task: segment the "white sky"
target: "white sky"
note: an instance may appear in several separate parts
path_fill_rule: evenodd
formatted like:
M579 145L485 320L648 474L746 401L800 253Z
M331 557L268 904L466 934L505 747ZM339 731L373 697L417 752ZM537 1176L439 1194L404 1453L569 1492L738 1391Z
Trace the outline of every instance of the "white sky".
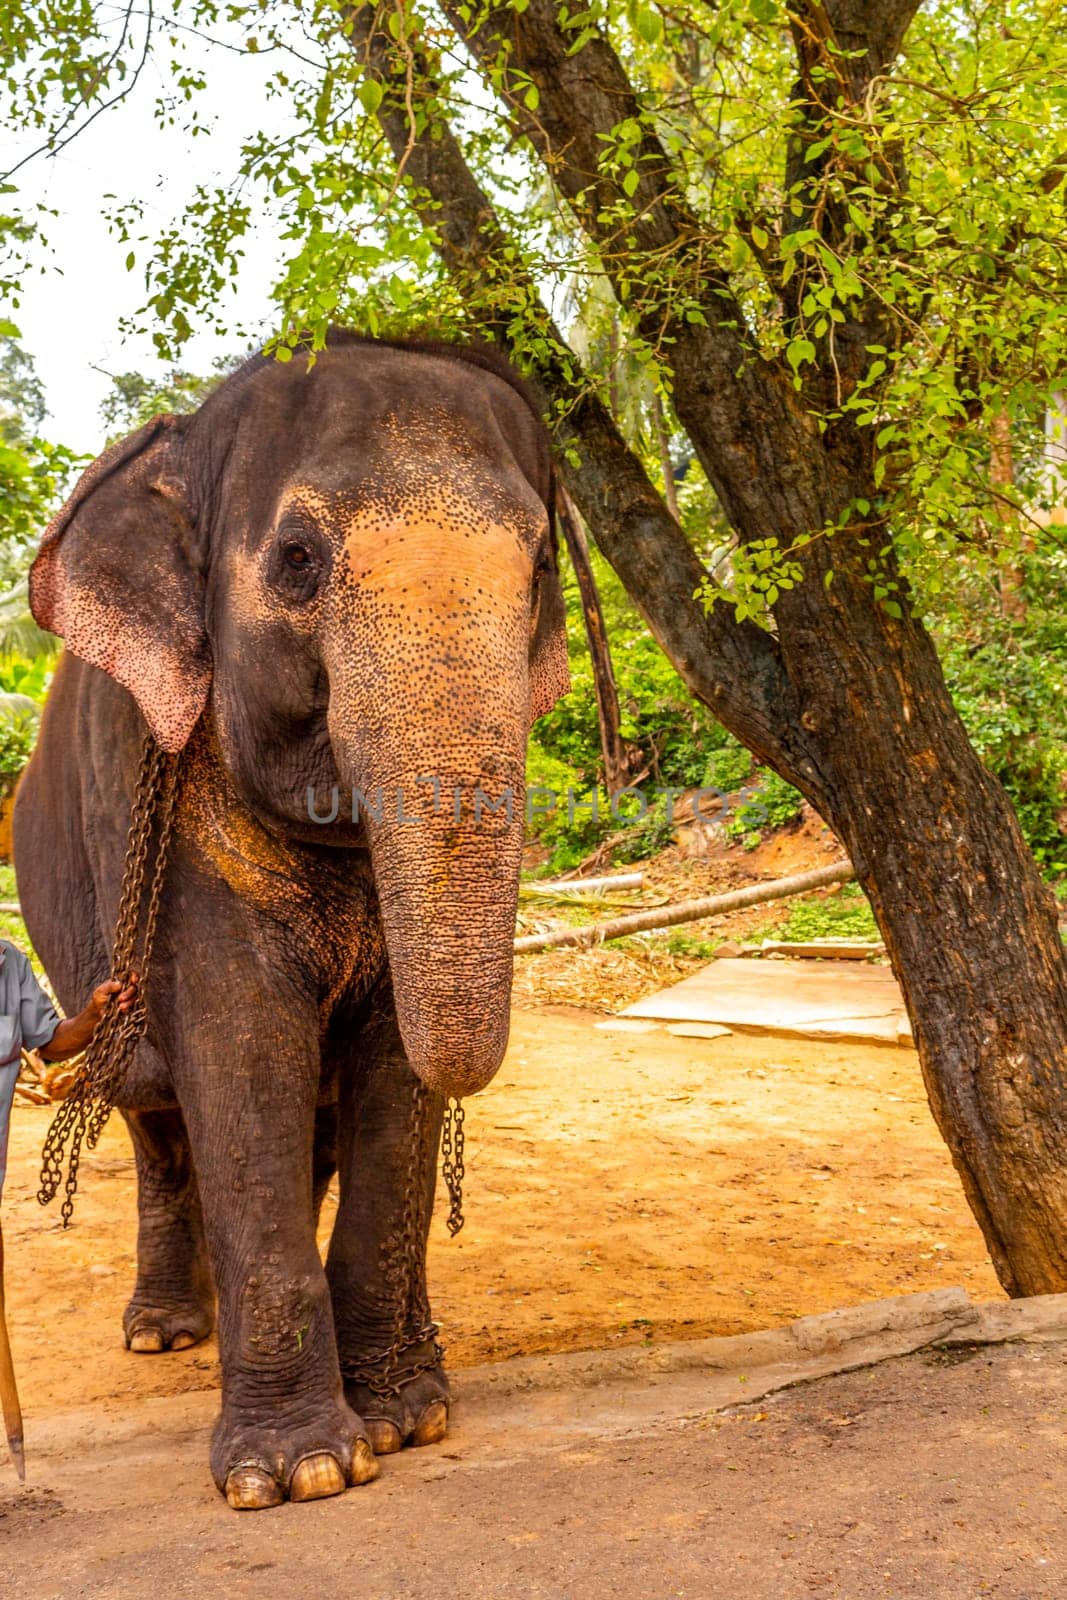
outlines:
M198 98L202 120L213 120L213 134L190 139L178 128L160 130L152 111L162 86L159 68L149 61L129 100L102 115L55 158L38 157L16 176L22 195L54 207L61 215L46 222L53 265L28 279L20 307L11 312L46 389L50 414L45 435L86 453L97 453L106 436L98 406L110 387L104 371L164 372L148 337L124 339L119 332L119 320L139 308L145 297L141 249L133 272L124 269L129 247L111 236L102 212L105 194L147 201L146 228L173 221L196 183L230 178L236 170L240 143L268 117L271 129L284 127L285 108L265 98L264 83L278 62L270 55L237 55L213 49L208 64L208 87ZM234 303L236 319L254 328L269 316L268 292L277 260L270 238L248 239ZM213 358L242 347L209 332L197 335L184 349L180 364L192 371L209 371Z

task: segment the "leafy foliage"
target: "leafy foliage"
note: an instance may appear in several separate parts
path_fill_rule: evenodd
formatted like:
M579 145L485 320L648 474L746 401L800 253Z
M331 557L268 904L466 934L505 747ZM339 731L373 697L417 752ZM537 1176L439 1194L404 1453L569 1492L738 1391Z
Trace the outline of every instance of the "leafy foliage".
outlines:
M280 361L340 320L386 334L428 325L446 336L502 317L520 358L536 362L548 348L574 376L569 410L591 389L604 398L656 484L675 496L682 527L707 568L703 597L767 628L799 580L805 548L815 540L865 539L871 599L893 618L916 606L936 629L955 699L980 752L1010 793L1030 842L1048 870L1063 869L1064 637L1055 620L1064 574L1063 537L1047 515L1064 491L1043 447L1043 416L1066 386L1067 35L1050 0L1006 0L996 8L930 0L914 16L901 54L858 104L845 91L851 61L838 44L817 55L811 71L823 113L814 125L797 99L797 10L774 0L605 3L560 14L574 54L602 33L620 57L640 102L604 139L597 178L613 180L606 212L620 242L638 230L648 133L662 142L678 174L667 197L693 208L699 235L693 255L604 257L547 188L544 171L517 132L521 110L536 114L543 87L497 60L474 71L456 35L473 10L398 0L387 27L406 65L399 103L411 135L450 132L506 225L507 250L486 251L478 281L458 287L441 266L433 204L410 175L383 158L381 118L397 95L351 46L353 13L335 0L307 6L179 0L160 35L147 14L11 0L3 35L7 121L55 151L103 107L129 93L145 54L155 51L170 81L156 114L199 137L201 72L182 41L202 32L267 68L267 97L289 108L290 134L250 129L237 173L196 191L182 215L159 227L141 197L120 197L112 217L145 290L136 318L174 363L196 325L233 340L224 298L258 218L288 246L272 333ZM853 430L870 457L875 493L786 545L772 527L739 547L671 407L670 332L649 336L649 323L701 325L708 281L730 290L763 361L780 370L804 400L813 435ZM601 569L627 738L642 749L652 782L737 790L751 777L748 756L686 690ZM70 463L58 450L5 438L0 446L0 539L14 569ZM570 606L576 693L537 725L531 767L589 787L599 762L590 673ZM124 431L155 409L188 409L208 384L175 365L164 395L131 373L118 378L109 421ZM795 813L794 792L761 774L760 808L735 823L746 836ZM544 835L572 852L602 837L603 822L580 821L573 839L556 817ZM15 255L29 246L40 219L12 202L5 227ZM553 282L570 345L558 346L538 301L537 283ZM1023 570L1025 614L1006 625L1000 600ZM1010 473L993 473L993 440L1005 426L1013 448ZM12 377L32 417L32 382L16 362ZM513 109L502 116L495 95L506 82Z
M139 428L160 413L184 414L195 410L243 357L217 359L212 374L200 375L175 366L161 378L149 377L137 371L111 375L112 388L100 406L101 416L112 438L121 437Z
M875 941L880 937L869 903L858 885L850 884L842 887L838 892L821 897L809 896L793 902L787 920L768 929L756 939L765 936L791 942L802 942L822 938L857 938Z
M32 704L26 708L7 697L0 695L0 777L6 777L19 773L28 760L36 740L37 728L37 713Z
M753 849L760 843L764 831L773 831L799 818L803 802L800 794L781 777L768 768L758 768L755 783L743 793L742 802L725 825L726 837L742 841L747 849Z

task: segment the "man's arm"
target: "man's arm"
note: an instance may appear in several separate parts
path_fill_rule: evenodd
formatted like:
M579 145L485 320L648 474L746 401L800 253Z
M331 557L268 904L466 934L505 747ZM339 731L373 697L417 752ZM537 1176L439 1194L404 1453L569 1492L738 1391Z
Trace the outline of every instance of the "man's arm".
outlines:
M77 1016L61 1021L50 1039L37 1047L38 1054L45 1059L55 1061L66 1059L82 1051L88 1046L103 1015L110 997L118 994L118 1008L124 1012L130 1009L135 1000L138 974L131 974L129 985L124 988L118 980L110 979L97 986L85 1008Z

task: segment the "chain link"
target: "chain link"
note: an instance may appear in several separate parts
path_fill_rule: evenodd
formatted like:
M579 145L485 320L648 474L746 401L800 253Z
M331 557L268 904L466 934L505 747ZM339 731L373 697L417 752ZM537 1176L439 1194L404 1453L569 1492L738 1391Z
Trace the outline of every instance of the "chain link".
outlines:
M126 1013L119 1010L116 994L111 995L83 1058L78 1077L50 1125L43 1148L38 1202L48 1205L63 1182L62 1224L68 1226L73 1212L82 1148L95 1148L110 1115L134 1049L147 1025L145 996L174 821L180 757L166 755L149 733L144 742L132 811L113 944L111 976L125 988L135 971L139 980L134 1003ZM139 959L137 941L152 837L157 836Z
M448 1191L450 1203L447 1225L450 1236L455 1237L464 1225L462 1186L465 1173L464 1157L465 1139L464 1125L465 1111L461 1101L449 1099L446 1103L442 1128L441 1150L442 1164L442 1175Z

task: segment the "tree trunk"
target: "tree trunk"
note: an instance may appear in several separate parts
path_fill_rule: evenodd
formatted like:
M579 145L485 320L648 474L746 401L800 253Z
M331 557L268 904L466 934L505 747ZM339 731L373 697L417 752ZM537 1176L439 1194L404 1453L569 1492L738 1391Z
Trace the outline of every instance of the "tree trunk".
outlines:
M560 490L558 507L559 519L578 585L593 671L604 772L604 782L609 795L614 795L630 783L630 751L622 737L619 700L607 632L583 528L565 490Z
M994 490L1006 491L996 504L996 513L1009 542L1017 535L1017 519L1011 497L1014 481L1014 456L1010 416L1003 408L994 417L991 431L990 448L990 480ZM1025 621L1026 609L1022 568L1017 562L1002 567L999 582L1002 611L1006 618L1021 622ZM1022 548L1027 548L1025 539Z
M871 902L911 1017L930 1103L1004 1286L1012 1295L1058 1292L1067 1288L1067 972L1053 896L1037 871L1005 792L976 756L949 696L932 641L905 601L899 620L873 602L866 561L889 541L874 530L873 539L816 541L806 580L777 606L779 641L827 792L821 810L844 844ZM840 505L859 496L874 503L874 487L860 480L837 492ZM807 526L822 526L829 508L813 491Z

